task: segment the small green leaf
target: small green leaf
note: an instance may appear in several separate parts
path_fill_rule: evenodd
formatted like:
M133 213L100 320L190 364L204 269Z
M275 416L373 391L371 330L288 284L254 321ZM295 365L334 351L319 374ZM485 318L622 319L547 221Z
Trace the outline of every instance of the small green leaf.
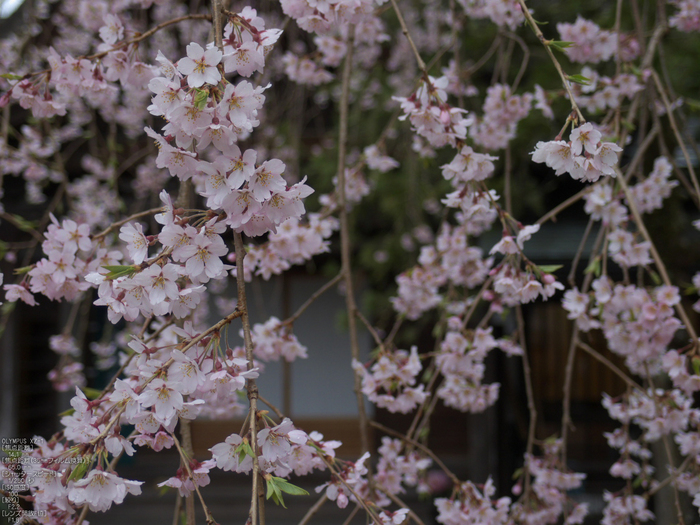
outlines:
M305 490L297 486L292 484L286 480L282 478L273 476L272 479L280 490L291 495L308 495L309 493Z
M27 220L19 215L15 214L11 214L15 222L15 226L16 226L21 230L26 232L30 232L35 230L36 224L33 222Z
M27 266L14 269L14 274L17 275L23 275L27 273L33 269L35 267L32 265L28 266Z
M282 505L285 509L286 507L284 504L283 498L281 493L274 480L276 478L272 477L267 480L267 494L266 499L270 499L272 497L273 501L278 505Z
M544 22L538 21L537 20L533 18L533 19L537 25L548 25L549 22L545 21Z
M569 75L565 78L570 81L578 84L585 85L590 85L591 81L590 79L579 74L575 74L577 75Z
M659 286L663 284L662 280L658 273L650 269L649 274L652 280L656 286Z
M82 390L86 397L91 400L97 399L102 393L102 391L93 388L85 387L86 388L82 388Z
M68 481L76 481L82 479L85 475L89 469L92 462L82 462L78 463L69 476Z
M243 441L236 449L235 451L239 458L239 462L242 462L245 458L246 454L251 457L255 457L254 453L248 441Z
M695 375L700 375L700 357L694 356L691 361L693 369L695 373Z
M194 104L198 109L202 109L207 106L208 101L209 93L208 91L195 88L196 94L194 100Z
M700 101L695 99L685 98L684 101L686 106L695 111L700 111Z
M550 41L546 41L546 45L550 47L563 53L565 53L565 49L574 45L574 42L564 41L548 40Z
M538 267L541 272L547 273L551 273L555 272L564 266L562 265L540 265Z
M3 78L10 80L20 80L25 77L23 77L23 76L10 73L6 73L4 74L0 74L0 77Z
M600 276L601 272L601 263L599 258L596 258L592 261L591 261L584 271L584 273L588 274L589 273L593 273L596 277Z
M130 277L136 273L136 269L134 266L116 265L111 265L102 267L107 270L109 273L104 277L108 280L112 280L116 279L120 277L126 276Z

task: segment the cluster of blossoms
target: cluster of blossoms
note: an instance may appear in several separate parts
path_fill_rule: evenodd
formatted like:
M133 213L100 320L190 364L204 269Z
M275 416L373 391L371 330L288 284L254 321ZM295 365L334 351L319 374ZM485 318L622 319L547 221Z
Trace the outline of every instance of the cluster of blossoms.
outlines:
M587 123L572 129L569 142L559 140L544 142L538 142L535 149L532 153L532 162L543 163L555 170L556 176L568 172L573 179L588 182L595 182L603 175L615 176L615 167L618 162L618 154L623 149L611 142L601 142L602 135L600 131L594 129L591 123Z
M257 460L262 471L280 476L287 476L293 471L298 475L305 474L315 468L325 470L325 465L319 456L319 449L332 458L335 454L334 449L340 444L336 442L322 443L322 436L313 432L311 437L304 432L295 428L291 420L285 418L281 423L273 427L267 426L258 432L258 442L259 452ZM212 454L212 463L222 470L249 473L253 468L253 452L248 439L237 434L230 434L224 442L213 446L210 450Z
M293 53L287 51L282 59L285 73L289 79L296 83L311 86L316 86L331 82L334 78L334 76L314 61L306 57L299 57Z
M562 40L574 44L566 48L566 53L570 60L581 63L596 63L608 60L616 54L618 42L617 34L610 31L603 30L595 23L579 16L574 24L562 23L557 23L557 29Z
M572 91L579 106L592 113L600 112L609 109L617 109L621 105L623 97L631 100L643 87L637 76L627 73L621 73L612 77L603 76L596 71L586 66L582 69L581 74L588 81L584 84L575 83L572 87Z
M420 482L424 472L432 465L432 460L424 456L416 450L408 451L402 455L403 443L399 440L384 436L382 440L382 445L378 448L379 457L374 478L376 485L380 492L384 494L397 495L405 492L404 487L416 487ZM389 504L388 498L386 501L379 500L380 505Z
M431 146L437 148L447 145L455 146L458 141L465 141L467 129L472 123L472 119L464 117L466 110L449 106L447 102L447 94L445 90L449 84L447 77L434 78L430 76L427 81L423 80L417 90L410 97L392 97L399 103L404 114L399 118L402 120L409 119L416 134L426 139Z
M683 456L695 456L697 448L698 410L692 408L692 399L676 389L665 391L661 389L642 391L635 389L617 401L604 394L603 405L608 411L610 417L622 423L624 427L606 435L611 446L621 451L622 458L611 467L611 474L629 480L633 479L646 488L654 488L658 482L651 477L655 469L649 464L651 454L647 445L656 441L669 434L676 434L676 440ZM628 493L622 494L614 494L606 492L604 498L606 505L601 523L608 524L619 523L623 520L635 519L639 521L647 521L655 517L648 509L646 498ZM687 472L675 481L676 486L694 496L700 492L700 487L695 480L691 482ZM629 434L629 423L637 425L644 431L638 440L633 440ZM690 471L697 471L696 461Z
M500 27L507 27L513 32L525 19L520 5L517 0L459 0L459 3L463 8L468 16L476 19L487 18Z
M561 440L549 440L543 444L543 457L537 457L526 454L524 468L532 476L531 487L531 492L526 499L520 501L513 506L512 512L517 522L529 525L548 524L559 523L560 517L565 516L565 525L582 524L588 513L588 503L575 503L568 497L567 492L581 487L586 475L581 473L568 472L566 468L562 468L559 456L561 445ZM513 489L514 493L519 494L522 490L522 476Z
M532 106L533 96L530 92L519 95L512 94L510 86L501 84L494 84L487 89L487 94L483 107L483 117L478 118L471 135L476 143L488 150L496 150L505 148L510 141L516 136L516 130L518 122L528 116Z
M679 9L669 19L669 25L676 28L681 31L686 32L695 32L700 31L700 4L695 0L669 0L669 3Z
M449 330L440 345L440 349L435 361L438 369L444 377L444 381L437 391L437 396L441 398L446 406L451 406L463 412L477 413L482 412L497 401L500 387L499 383L482 384L485 372L485 366L484 361L491 350L499 346L499 342L492 336L492 328L484 329L478 328L465 336L459 329L462 321L458 318L451 318L447 323L458 330Z
M299 219L292 218L288 219L279 225L276 232L271 232L266 243L259 245L248 245L245 265L245 280L251 280L253 275L257 275L266 280L273 275L278 275L285 271L295 264L302 264L316 255L329 252L329 238L338 228L338 220L333 217L323 217L318 214L311 213L306 216L307 221L302 223Z
M163 228L158 238L165 251L153 259L147 260L149 241L144 234L141 225L126 224L121 229L120 238L128 243L127 248L135 266L120 266L116 272L103 268L87 275L86 280L98 287L99 298L95 304L108 306L109 319L114 324L122 318L132 322L140 315L173 315L178 318L184 318L199 304L205 291L204 284L213 278L218 279L226 276L226 267L219 258L229 252L220 234L225 231L225 226L213 218L196 230L193 226L180 226L176 221L177 214L171 212L162 214ZM163 198L169 201L169 197L164 191Z
M663 207L663 199L667 198L671 195L671 191L680 183L676 180L671 180L672 166L666 157L659 157L654 162L653 170L645 179L630 187L630 192L634 200L634 204L640 213L649 213Z
M365 463L370 457L369 453L365 452L355 463L347 462L344 467L331 481L316 487L315 491L319 493L325 489L325 495L331 501L335 501L339 508L346 508L350 501L358 502L356 498L348 489L349 486L356 493L363 497L369 492L368 483L366 477L368 473L368 469Z
M283 357L288 362L294 361L297 358L307 358L306 348L300 344L297 338L291 331L289 326L283 324L276 317L272 317L263 324L255 324L251 334L254 346L254 355L259 359L266 361L276 361Z
M281 6L284 13L296 21L297 25L303 30L316 35L313 39L316 49L311 53L301 57L298 53L286 52L281 59L285 74L291 81L304 85L316 86L330 82L335 76L324 68L339 66L347 51L348 27L352 24L356 27L353 33L356 61L369 70L375 63L382 51L381 44L390 38L385 31L384 23L375 11L376 7L385 2L375 0L319 2L311 0L282 0Z
M625 359L626 366L632 371L639 374L654 373L660 370L662 356L666 353L668 345L682 325L674 315L674 307L681 299L676 287L662 286L655 288L651 295L645 288L638 288L633 285L625 286L621 284L614 285L608 277L602 276L593 282L593 292L585 295L576 289L568 290L564 295L563 306L568 312L569 319L575 320L581 330L587 331L593 328L602 328L610 349ZM595 298L595 304L589 306L591 295Z
M475 525L486 523L497 525L504 525L509 522L509 513L512 500L508 497L502 497L497 500L492 500L497 490L490 476L485 484L480 488L470 481L462 483L456 490L454 495L449 498L436 498L435 503L438 513L436 520L440 523L447 525Z
M334 24L345 28L348 24L359 23L365 16L370 15L376 4L384 3L371 0L365 0L354 2L343 0L335 2L320 2L304 0L283 0L281 4L284 14L294 19L300 28L311 33L324 34L330 31Z
M484 180L492 175L494 171L494 166L493 162L497 157L476 152L469 145L464 145L449 164L441 166L443 177L447 180L451 181L452 185L457 188L463 186L465 182L474 181L480 181Z
M276 158L257 164L257 151L251 150L241 151L235 143L246 137L259 122L256 118L264 100L262 87L254 88L247 80L235 85L223 81L217 65L223 60L224 72L248 76L262 68L265 50L279 38L279 30L263 30L264 24L249 7L226 27L224 53L211 45L206 51L197 44L190 44L187 49L188 56L182 59L174 67L162 54L159 58L164 76L154 78L148 86L155 95L149 110L152 114L166 118L168 123L163 130L165 138L147 127L147 133L157 141L159 152L155 165L167 169L182 181L192 179L209 208L225 212L223 224L253 237L273 230L289 217L299 218L304 211L302 200L313 191L302 181L289 188L282 176L286 165ZM211 162L198 159L210 143L217 149ZM187 89L180 74L186 75ZM239 23L234 32L234 21Z
M490 249L491 254L500 253L505 256L501 262L491 270L490 275L494 278L493 291L497 296L493 306L502 304L509 306L531 302L539 298L546 300L555 295L558 290L565 289L551 273L546 272L531 263L523 254L524 244L535 233L539 231L539 225L524 226L518 223L514 226L518 234L512 235L509 229L504 229L502 239ZM521 268L524 261L526 266L525 271Z
M649 488L654 482L652 478L654 471L654 467L648 463L652 457L651 450L639 440L632 439L630 435L623 428L619 428L612 432L604 434L610 447L618 450L621 455L620 459L612 465L609 471L612 476L628 480L633 480L645 488Z
M422 369L418 354L417 347L413 346L409 352L403 350L381 351L373 364L364 366L357 361L353 362L353 368L362 376L362 391L367 397L371 401L381 408L385 408L391 412L409 413L427 399L427 394L424 390L424 384L419 384L416 388L416 378Z
M700 466L697 455L700 451L700 412L692 406L692 396L699 388L684 389L685 393L675 389L665 391L661 389L643 391L635 390L618 401L604 395L603 403L612 418L622 423L624 427L606 435L611 446L620 450L623 456L611 469L611 474L627 479L633 479L647 488L654 488L659 482L651 477L655 469L649 464L652 456L648 445L672 433L681 455L690 461L689 469L684 472L676 472L678 478L673 482L676 487L694 497L693 505L700 507L700 487L697 476ZM629 515L633 517L637 514L641 521L653 519L653 515L646 508L645 500L638 496L623 496L606 494L604 498L608 503L604 515L610 523L615 523L611 518ZM675 382L687 382L686 362L676 351L670 351L663 359L665 369ZM629 423L637 425L644 431L638 440L633 440L629 434Z
M43 294L53 300L74 300L85 290L91 287L82 278L86 273L95 271L104 265L118 264L123 255L117 251L110 251L94 244L90 236L90 227L86 224L78 224L69 218L60 223L51 215L52 222L48 227L42 247L46 256L38 261L28 272L22 283L15 285L5 285L8 300L13 301L20 300L33 306L36 302L30 292Z
M483 259L483 251L479 248L467 245L467 232L465 227L445 225L437 238L434 246L423 246L418 261L419 265L397 276L398 289L397 296L391 299L395 310L412 320L418 319L423 313L436 307L442 300L439 288L449 283L470 288L480 285L487 277L493 259Z

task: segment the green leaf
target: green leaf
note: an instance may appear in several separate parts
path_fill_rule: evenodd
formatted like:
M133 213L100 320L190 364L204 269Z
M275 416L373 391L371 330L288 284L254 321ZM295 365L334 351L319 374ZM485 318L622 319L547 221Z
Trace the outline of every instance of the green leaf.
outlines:
M242 462L245 458L246 454L251 457L255 457L254 453L248 441L243 441L236 449L235 451L239 458L239 462Z
M93 388L85 387L86 388L82 388L82 390L86 397L91 400L97 399L102 393L102 391Z
M30 232L35 230L36 225L33 221L29 221L19 215L15 214L11 214L15 222L15 226L21 230L26 232Z
M587 273L592 273L597 277L599 277L601 273L601 263L599 258L595 258L595 259L591 261L584 271L584 273L589 274Z
M272 498L275 503L286 508L283 500L282 491L291 495L308 495L307 491L295 485L280 477L271 476L267 481L267 499Z
M278 505L282 505L285 509L286 507L284 504L283 498L281 493L274 481L275 477L271 477L271 478L267 480L267 494L266 499L270 499L272 497L273 501Z
M88 462L82 462L78 463L69 476L68 481L76 481L82 479L85 475L89 469L92 461Z
M663 284L662 280L658 273L650 269L649 274L652 280L656 286L659 286Z
M308 495L309 493L305 490L297 486L292 484L286 480L282 478L273 476L272 479L280 490L291 495Z
M125 276L131 276L136 273L136 269L134 266L116 265L110 265L108 266L103 266L104 269L108 270L109 273L104 277L108 280L113 280L120 277Z
M550 41L546 41L546 45L550 47L563 53L565 53L565 49L574 45L574 42L564 41L548 40Z
M194 100L194 104L198 109L202 109L207 106L208 101L209 93L208 91L195 88L196 94Z
M6 73L4 74L0 74L0 77L3 78L10 80L20 80L25 77L23 77L23 76L10 73Z
M700 111L700 101L695 99L685 98L684 101L686 106L695 111Z
M695 373L695 375L700 375L700 357L694 356L691 361L693 369Z
M552 273L558 270L564 266L562 265L540 265L538 267L541 272L548 273Z
M26 274L34 268L33 264L28 266L22 267L14 269L14 274L17 275L21 275Z
M569 75L565 78L570 81L578 84L585 85L590 85L591 81L590 79L579 74L575 74L577 75Z

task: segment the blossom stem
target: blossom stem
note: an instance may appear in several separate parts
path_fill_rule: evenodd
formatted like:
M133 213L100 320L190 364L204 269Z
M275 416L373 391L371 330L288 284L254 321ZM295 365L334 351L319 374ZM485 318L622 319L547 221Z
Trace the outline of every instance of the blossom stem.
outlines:
M527 347L525 337L525 326L522 311L522 306L519 304L515 307L517 323L519 340L522 351L523 372L526 391L528 409L530 416L528 431L526 450L528 461L532 458L538 414L535 404L531 370L527 351ZM524 496L526 499L530 491L531 475L529 465L526 469L524 492Z
M636 206L634 198L630 191L629 187L618 169L616 167L617 178L625 194L627 203L639 230L645 239L649 242L650 252L655 262L662 280L666 286L673 286L665 266L647 229ZM686 312L680 302L675 305L676 311L684 324L686 330L690 336L693 347L693 352L697 351L699 341L698 337Z
M681 135L670 103L666 92L656 71L652 69L651 71L657 91L661 98L665 108L666 112L677 142L683 154L689 174L691 178L695 192L695 197L693 200L697 205L700 198L700 188L697 177L684 140Z
M536 22L530 13L524 0L518 0L524 15L528 23L537 37L544 46L546 51L553 63L560 77L569 97L573 112L575 112L578 119L578 125L583 125L586 121L577 105L571 89L570 84L560 65L543 34L539 28Z
M307 525L310 520L320 509L328 500L326 493L324 492L322 496L318 500L306 513L298 524L299 525Z
M207 524L210 525L216 523L204 500L197 484L190 466L190 459L187 454L183 451L182 447L177 437L174 433L170 433L171 436L178 451L188 474L193 483L194 487L204 511Z
M241 313L243 331L248 370L253 369L253 346L245 287L244 260L246 253L240 232L234 232L234 240L236 263L238 300L237 308ZM257 414L258 388L255 379L248 378L246 384L250 408L249 413L251 438L250 445L253 451L252 492L249 516L251 525L258 525L258 487L260 470L257 457Z
M644 393L644 388L632 379L609 360L590 346L579 339L576 342L577 346L587 352L587 353L606 366L614 373L623 380L630 386Z
M350 80L352 68L354 41L354 25L348 29L348 37L346 42L347 52L344 64L342 80L342 92L340 104L340 119L338 165L337 179L338 183L338 196L340 219L342 273L345 283L345 294L352 361L360 361L360 355L356 317L355 313L357 309L354 296L353 277L350 256L351 246L347 202L345 188L346 183L345 174L348 127L348 115ZM360 432L362 451L366 453L370 449L368 429L368 419L361 390L361 377L357 371L354 375L354 385L360 422ZM372 479L370 474L367 479Z
M447 467L432 450L421 443L405 435L391 429L377 422L373 421L371 425L381 431L389 435L391 435L419 449L431 458L450 479L455 486L457 486L461 483L458 477L453 473Z
M403 33L406 37L413 52L417 62L419 68L422 72L426 80L428 76L426 65L422 59L416 45L411 36L402 14L397 4L396 0L391 0L391 3L399 21Z
M160 207L158 208L154 208L134 214L120 221L113 223L107 228L101 232L92 237L92 241L97 241L101 239L113 231L119 228L123 225L129 222L140 218L149 216L156 213L162 212L164 208Z
M311 295L303 305L298 308L296 312L282 323L285 325L292 325L303 313L311 304L327 291L339 282L344 276L342 272L341 272Z

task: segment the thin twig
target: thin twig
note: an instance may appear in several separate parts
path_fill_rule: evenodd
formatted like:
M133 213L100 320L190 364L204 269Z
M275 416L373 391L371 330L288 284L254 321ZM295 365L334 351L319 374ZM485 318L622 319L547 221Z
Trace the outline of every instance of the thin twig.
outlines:
M248 370L253 369L253 346L245 287L244 260L246 253L241 233L234 232L234 242L236 258L237 285L238 297L237 307L241 312L244 340ZM255 379L248 378L246 383L249 402L250 428L251 437L250 444L253 454L252 489L251 505L249 515L251 525L258 525L258 485L260 468L258 462L257 433L257 413L258 389Z
M311 295L302 306L298 308L296 312L282 323L285 325L292 325L303 313L306 309L322 295L336 284L343 278L343 274L341 272Z
M427 80L428 75L426 65L422 59L414 41L411 36L402 14L395 0L391 0L392 6L396 14L402 29L403 34L407 39L416 59L419 68L422 72Z
M666 92L656 71L652 69L651 71L658 93L661 97L663 103L665 107L667 115L678 144L683 154L686 164L697 198L692 200L697 203L700 198L700 189L693 165L686 147L685 142L680 132L675 119L673 110L667 96Z
M205 514L206 520L209 525L212 525L216 523L203 498L190 466L190 462L188 457L183 450L181 445L177 437L174 433L170 433L170 434L179 453L188 475L192 481L197 494Z
M340 123L338 151L337 174L338 186L337 190L340 214L341 258L342 265L341 270L345 283L345 296L351 351L351 355L353 362L360 360L360 353L355 311L357 311L354 295L353 279L350 255L351 250L350 235L345 183L345 173L348 130L348 108L354 44L354 25L348 29L346 45L348 50L345 59L342 78L342 91L340 103ZM366 452L370 450L368 427L368 417L366 413L364 400L361 388L361 374L357 370L354 374L354 388L358 409L362 451ZM368 480L371 488L372 482L371 473L368 473Z
M576 342L577 346L587 352L587 353L606 366L614 373L624 380L627 384L643 393L645 392L642 386L640 385L621 370L609 360L586 343L578 339Z
M322 496L319 499L307 512L298 524L299 525L307 525L310 520L320 509L328 500L326 493L324 492Z
M522 12L531 28L544 47L555 67L569 96L571 106L577 117L579 126L580 125L586 122L576 102L570 87L570 83L565 75L548 42L539 28L536 22L530 13L524 0L518 0L522 10Z
M534 391L532 383L532 378L525 337L525 328L521 305L517 305L515 309L519 337L519 341L522 352L523 372L526 390L527 402L530 418L527 438L526 453L528 458L532 458L536 430L537 418L538 416L535 404L534 395ZM523 493L525 498L529 494L531 478L530 468L526 468L525 484Z
M393 436L419 449L429 456L450 479L455 486L457 486L461 483L458 477L447 468L447 467L432 450L421 443L387 427L373 420L370 424L374 427L389 435Z
M667 286L673 286L665 266L645 225L638 210L634 199L626 182L617 168L618 180L625 194L628 205L637 225L638 229L649 244L651 253L663 282ZM698 337L686 312L680 302L675 305L676 311L684 324L685 328L689 335L694 349L698 348Z
M284 413L278 409L278 408L265 398L258 393L258 398L259 400L270 408L280 420L284 419Z

